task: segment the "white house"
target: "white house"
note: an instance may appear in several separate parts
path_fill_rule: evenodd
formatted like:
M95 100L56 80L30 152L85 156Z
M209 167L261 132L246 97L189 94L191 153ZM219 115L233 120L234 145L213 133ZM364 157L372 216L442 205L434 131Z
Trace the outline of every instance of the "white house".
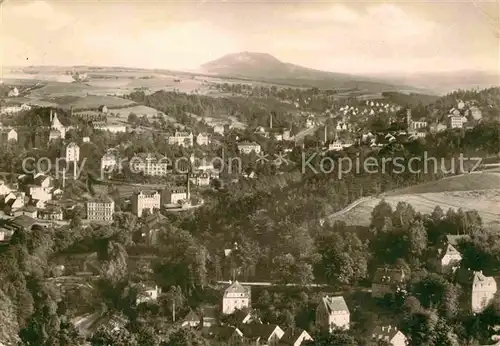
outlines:
M109 151L103 155L101 159L101 171L109 171L114 169L118 164L118 158L116 154L112 151Z
M173 136L169 136L168 139L168 144L170 145L174 145L176 144L180 146L192 147L193 145L193 135L192 133L176 131Z
M295 328L291 329L289 329L285 331L285 333L280 340L280 345L295 346L300 346L304 344L309 341L313 341L313 339L310 334L306 331L301 329Z
M448 243L443 249L438 249L439 259L441 270L446 270L450 268L457 267L462 259L462 257L460 253L453 245Z
M482 271L473 272L472 295L471 303L472 307L472 311L475 313L479 313L483 311L493 298L497 290L497 284L494 277L488 277L484 275Z
M199 133L196 137L196 141L197 145L201 146L208 145L209 143L209 138L207 134L203 133Z
M7 186L3 180L0 180L0 196L5 196L11 193L12 189Z
M139 217L141 217L146 209L151 213L152 213L154 209L160 209L161 201L161 195L156 191L141 191L133 194L131 198L132 212Z
M383 340L387 342L393 346L408 346L408 340L406 336L394 326L379 326L374 329L372 334L373 340Z
M221 134L219 135L224 135L224 132L225 130L223 125L217 125L212 129L214 129L214 133Z
M76 143L72 142L66 147L66 162L72 162L74 163L79 162L80 149L78 145Z
M320 302L316 310L316 325L321 328L327 329L331 332L334 328L338 328L349 329L350 323L350 313L346 303L343 297L339 296L334 297L324 296Z
M136 300L136 304L139 304L145 302L156 301L161 293L161 290L156 285L153 287L151 286L141 285L141 291L138 296Z
M250 288L242 286L238 281L234 281L225 291L223 297L222 306L222 310L223 314L232 314L236 309L250 308Z
M240 153L245 154L249 154L252 152L256 152L254 153L259 154L261 151L261 147L258 143L245 141L243 142L238 143L238 149Z
M4 139L8 142L12 142L10 141L17 142L18 140L18 134L16 130L14 129L3 129L1 132L2 136L2 140L4 140Z

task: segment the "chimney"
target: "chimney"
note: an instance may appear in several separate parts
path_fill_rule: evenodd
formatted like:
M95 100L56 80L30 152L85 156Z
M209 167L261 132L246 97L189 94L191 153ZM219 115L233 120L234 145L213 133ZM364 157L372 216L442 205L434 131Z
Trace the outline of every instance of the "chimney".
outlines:
M327 143L327 126L325 123L324 136L324 142Z
M273 119L273 115L271 112L270 119L270 129L272 129L272 126L273 122L272 124Z
M51 108L50 113L50 122L52 123L53 116L53 112Z

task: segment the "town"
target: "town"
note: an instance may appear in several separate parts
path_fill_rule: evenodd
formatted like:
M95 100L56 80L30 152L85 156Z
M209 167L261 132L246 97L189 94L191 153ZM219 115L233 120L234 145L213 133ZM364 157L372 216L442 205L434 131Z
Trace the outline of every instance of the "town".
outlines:
M268 53L235 52L201 65L204 71L133 68L118 59L114 67L106 67L98 50L88 51L75 33L78 53L64 65L48 58L38 65L2 67L0 89L0 298L3 308L0 323L0 345L87 346L314 346L475 346L500 345L500 179L500 88L497 82L465 87L458 82L444 92L402 81L320 71L282 62ZM43 1L37 4L34 20L54 11L106 11L106 5L57 5ZM28 8L7 5L1 9L17 15ZM155 51L162 60L179 48ZM79 53L93 57L87 64L77 64ZM67 21L61 29L80 30L76 22ZM343 26L364 14L342 17ZM53 26L65 17L49 16ZM380 25L371 20L370 31ZM65 35L57 30L54 41ZM133 14L143 15L137 6ZM370 68L382 62L376 58Z

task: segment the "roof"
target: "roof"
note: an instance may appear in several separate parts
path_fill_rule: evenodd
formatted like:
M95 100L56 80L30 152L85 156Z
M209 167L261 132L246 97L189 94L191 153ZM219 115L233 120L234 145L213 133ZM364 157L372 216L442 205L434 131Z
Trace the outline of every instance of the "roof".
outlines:
M478 271L473 273L473 285L483 284L490 285L495 284L496 286L496 282L494 277L488 277L484 275L482 271Z
M189 322L200 322L200 318L192 309L186 316L184 319L184 321Z
M268 340L272 334L279 326L270 324L250 323L252 324L245 324L240 326L239 329L243 334L245 338L262 338Z
M72 142L68 144L67 148L78 147L80 147L74 142Z
M294 346L296 341L298 340L298 339L304 332L308 334L305 330L298 328L293 329L289 328L291 329L286 330L284 335L283 336L280 340L280 345L287 345Z
M225 296L227 296L229 294L243 294L248 295L248 290L250 289L246 288L237 281L235 281L225 290L224 295Z
M227 341L233 336L235 332L239 335L241 336L241 331L238 329L233 327L227 326L209 326L211 327L206 327L202 328L202 334L207 337L214 338L221 341Z
M20 227L25 229L29 229L34 225L38 222L37 221L31 217L30 217L26 215L23 215L16 217L9 222L15 226Z
M349 313L349 310L344 298L341 296L331 297L327 296L322 298L323 303L326 307L329 314L333 312L344 312Z
M49 176L45 175L41 175L37 176L34 180L34 184L40 186L46 179L50 178Z
M103 195L100 195L96 196L87 202L102 203L114 203L113 198L112 200L109 196Z
M455 247L458 245L461 240L468 240L470 237L467 235L446 235L446 239L447 243Z
M442 253L442 254L441 258L445 256L446 255L460 255L460 252L452 245L448 243L446 246L446 247Z
M392 268L388 268L384 267L385 268L378 268L375 273L373 280L373 282L378 283L382 283L386 284L391 283L401 282L404 280L405 276L403 269Z
M399 331L396 327L392 326L388 325L390 326L376 326L372 334L373 337L379 339L385 339L388 341L392 340L394 337Z

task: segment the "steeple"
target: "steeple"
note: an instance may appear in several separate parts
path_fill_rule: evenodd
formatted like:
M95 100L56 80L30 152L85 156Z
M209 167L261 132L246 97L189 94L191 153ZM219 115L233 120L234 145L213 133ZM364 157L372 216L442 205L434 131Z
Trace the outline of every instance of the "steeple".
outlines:
M408 129L410 129L412 120L411 115L411 109L407 109L407 113L406 120Z

